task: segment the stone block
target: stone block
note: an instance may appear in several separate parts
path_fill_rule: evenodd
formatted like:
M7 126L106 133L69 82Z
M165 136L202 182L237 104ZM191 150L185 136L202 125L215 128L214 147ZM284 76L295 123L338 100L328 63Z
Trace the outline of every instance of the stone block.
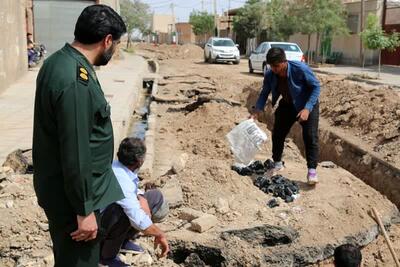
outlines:
M185 208L180 212L179 217L180 219L185 220L190 222L195 219L199 218L205 215L207 215L206 214L200 211L189 208Z
M161 192L163 193L164 197L169 203L169 207L172 208L178 207L183 204L183 194L181 186L178 179L176 178L171 178L171 179L167 181L165 185L161 188Z
M206 231L214 227L218 224L218 218L212 215L207 214L203 216L192 221L190 229L197 232L201 233Z

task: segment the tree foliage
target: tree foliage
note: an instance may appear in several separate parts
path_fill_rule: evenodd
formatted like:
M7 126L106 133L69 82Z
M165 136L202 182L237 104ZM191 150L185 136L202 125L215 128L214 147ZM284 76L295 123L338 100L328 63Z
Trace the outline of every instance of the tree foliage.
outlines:
M195 35L200 35L212 33L214 29L214 16L204 11L192 11L189 18L189 22L193 27L193 31Z
M249 0L243 7L238 10L237 14L234 18L233 25L234 31L239 35L245 38L253 38L258 36L264 28L265 22L265 7L263 3L259 0Z
M377 16L373 14L369 14L367 18L366 25L364 31L360 33L364 46L369 49L374 50L379 50L378 76L380 76L381 60L381 50L386 49L390 51L394 51L398 47L400 46L400 37L399 33L395 32L388 34L383 31L380 24Z
M266 6L266 18L264 21L264 28L269 29L268 34L268 39L278 41L287 41L291 35L295 33L298 29L297 25L296 12L296 5L290 4L290 1L286 0L271 0Z
M132 32L135 30L139 30L140 32L144 33L148 31L150 25L151 13L149 5L139 0L121 0L120 4L121 8L121 16L125 23L127 28L128 36L128 41L127 46L129 47Z
M374 50L388 49L390 51L394 50L400 45L399 34L400 33L394 32L391 34L387 34L382 30L378 20L377 16L373 14L369 14L367 18L365 30L361 34L361 36L364 46L369 49Z

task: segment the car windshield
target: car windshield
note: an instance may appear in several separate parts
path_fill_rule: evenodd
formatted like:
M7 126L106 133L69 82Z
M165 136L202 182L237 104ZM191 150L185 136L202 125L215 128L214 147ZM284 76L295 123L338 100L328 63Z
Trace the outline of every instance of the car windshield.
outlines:
M274 48L276 47L281 48L285 51L288 52L300 52L300 50L298 46L294 44L271 44L271 47Z
M231 47L235 46L234 42L232 40L226 39L222 39L218 40L214 40L213 42L213 46L220 46Z

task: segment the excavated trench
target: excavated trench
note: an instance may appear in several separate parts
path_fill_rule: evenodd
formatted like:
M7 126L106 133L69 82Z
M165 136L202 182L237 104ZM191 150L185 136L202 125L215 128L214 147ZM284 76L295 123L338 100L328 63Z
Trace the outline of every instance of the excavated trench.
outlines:
M291 228L268 225L264 226L221 232L219 245L208 245L176 239L171 241L171 252L169 257L176 263L185 266L230 266L242 264L241 259L227 256L234 252L229 251L229 240L233 238L239 238L249 243L250 246L261 246L267 250L261 256L268 266L304 266L327 258L332 256L335 244L330 242L323 247L307 247L297 248L293 246L300 234ZM320 161L331 161L352 173L364 182L377 190L383 195L387 196L398 208L400 204L400 196L399 192L400 170L384 161L374 154L346 139L341 134L325 126L322 120L320 127ZM152 99L158 102L169 103L166 99L155 99L153 89L158 80L153 79L144 79L143 88L139 104L132 121L131 136L138 137L144 140L148 126L148 121ZM377 226L371 227L373 228L344 237L344 241L364 246L373 241L379 233ZM189 112L203 104L204 98L199 98L199 92L194 89L184 94L189 100L195 96L201 100L179 109L170 108L169 112ZM304 151L301 130L299 126L295 125L289 135L304 155ZM265 111L264 120L270 130L273 122L272 109ZM398 221L398 211L394 211L384 222L387 226ZM249 110L254 102L250 92L246 105ZM221 103L227 103L226 100L208 98L205 100ZM238 104L230 102L232 106ZM153 69L150 63L148 68Z
M343 136L340 131L329 127L329 130L326 123L321 118L319 132L320 154L320 161L331 161L350 172L361 180L375 189L385 196L399 208L400 206L400 169L393 165L379 158L377 154L367 151L367 149ZM302 136L302 128L296 123L291 131L290 136L301 151L304 157L304 146ZM270 130L273 126L273 111L270 105L264 115L264 120L267 124Z

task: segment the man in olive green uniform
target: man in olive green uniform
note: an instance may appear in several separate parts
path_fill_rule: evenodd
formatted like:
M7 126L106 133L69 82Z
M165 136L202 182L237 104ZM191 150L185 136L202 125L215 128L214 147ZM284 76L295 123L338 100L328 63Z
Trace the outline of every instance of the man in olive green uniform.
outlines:
M112 171L111 164L113 157L113 132L110 117L110 109L92 66L106 65L111 58L122 34L126 33L126 28L120 16L109 7L102 5L93 5L84 9L75 26L75 40L71 45L67 44L45 61L38 75L35 102L33 143L34 185L39 204L44 210L48 219L56 267L63 266L73 267L78 266L98 267L99 257L99 241L101 234L101 225L99 225L99 210L124 197L121 189Z

